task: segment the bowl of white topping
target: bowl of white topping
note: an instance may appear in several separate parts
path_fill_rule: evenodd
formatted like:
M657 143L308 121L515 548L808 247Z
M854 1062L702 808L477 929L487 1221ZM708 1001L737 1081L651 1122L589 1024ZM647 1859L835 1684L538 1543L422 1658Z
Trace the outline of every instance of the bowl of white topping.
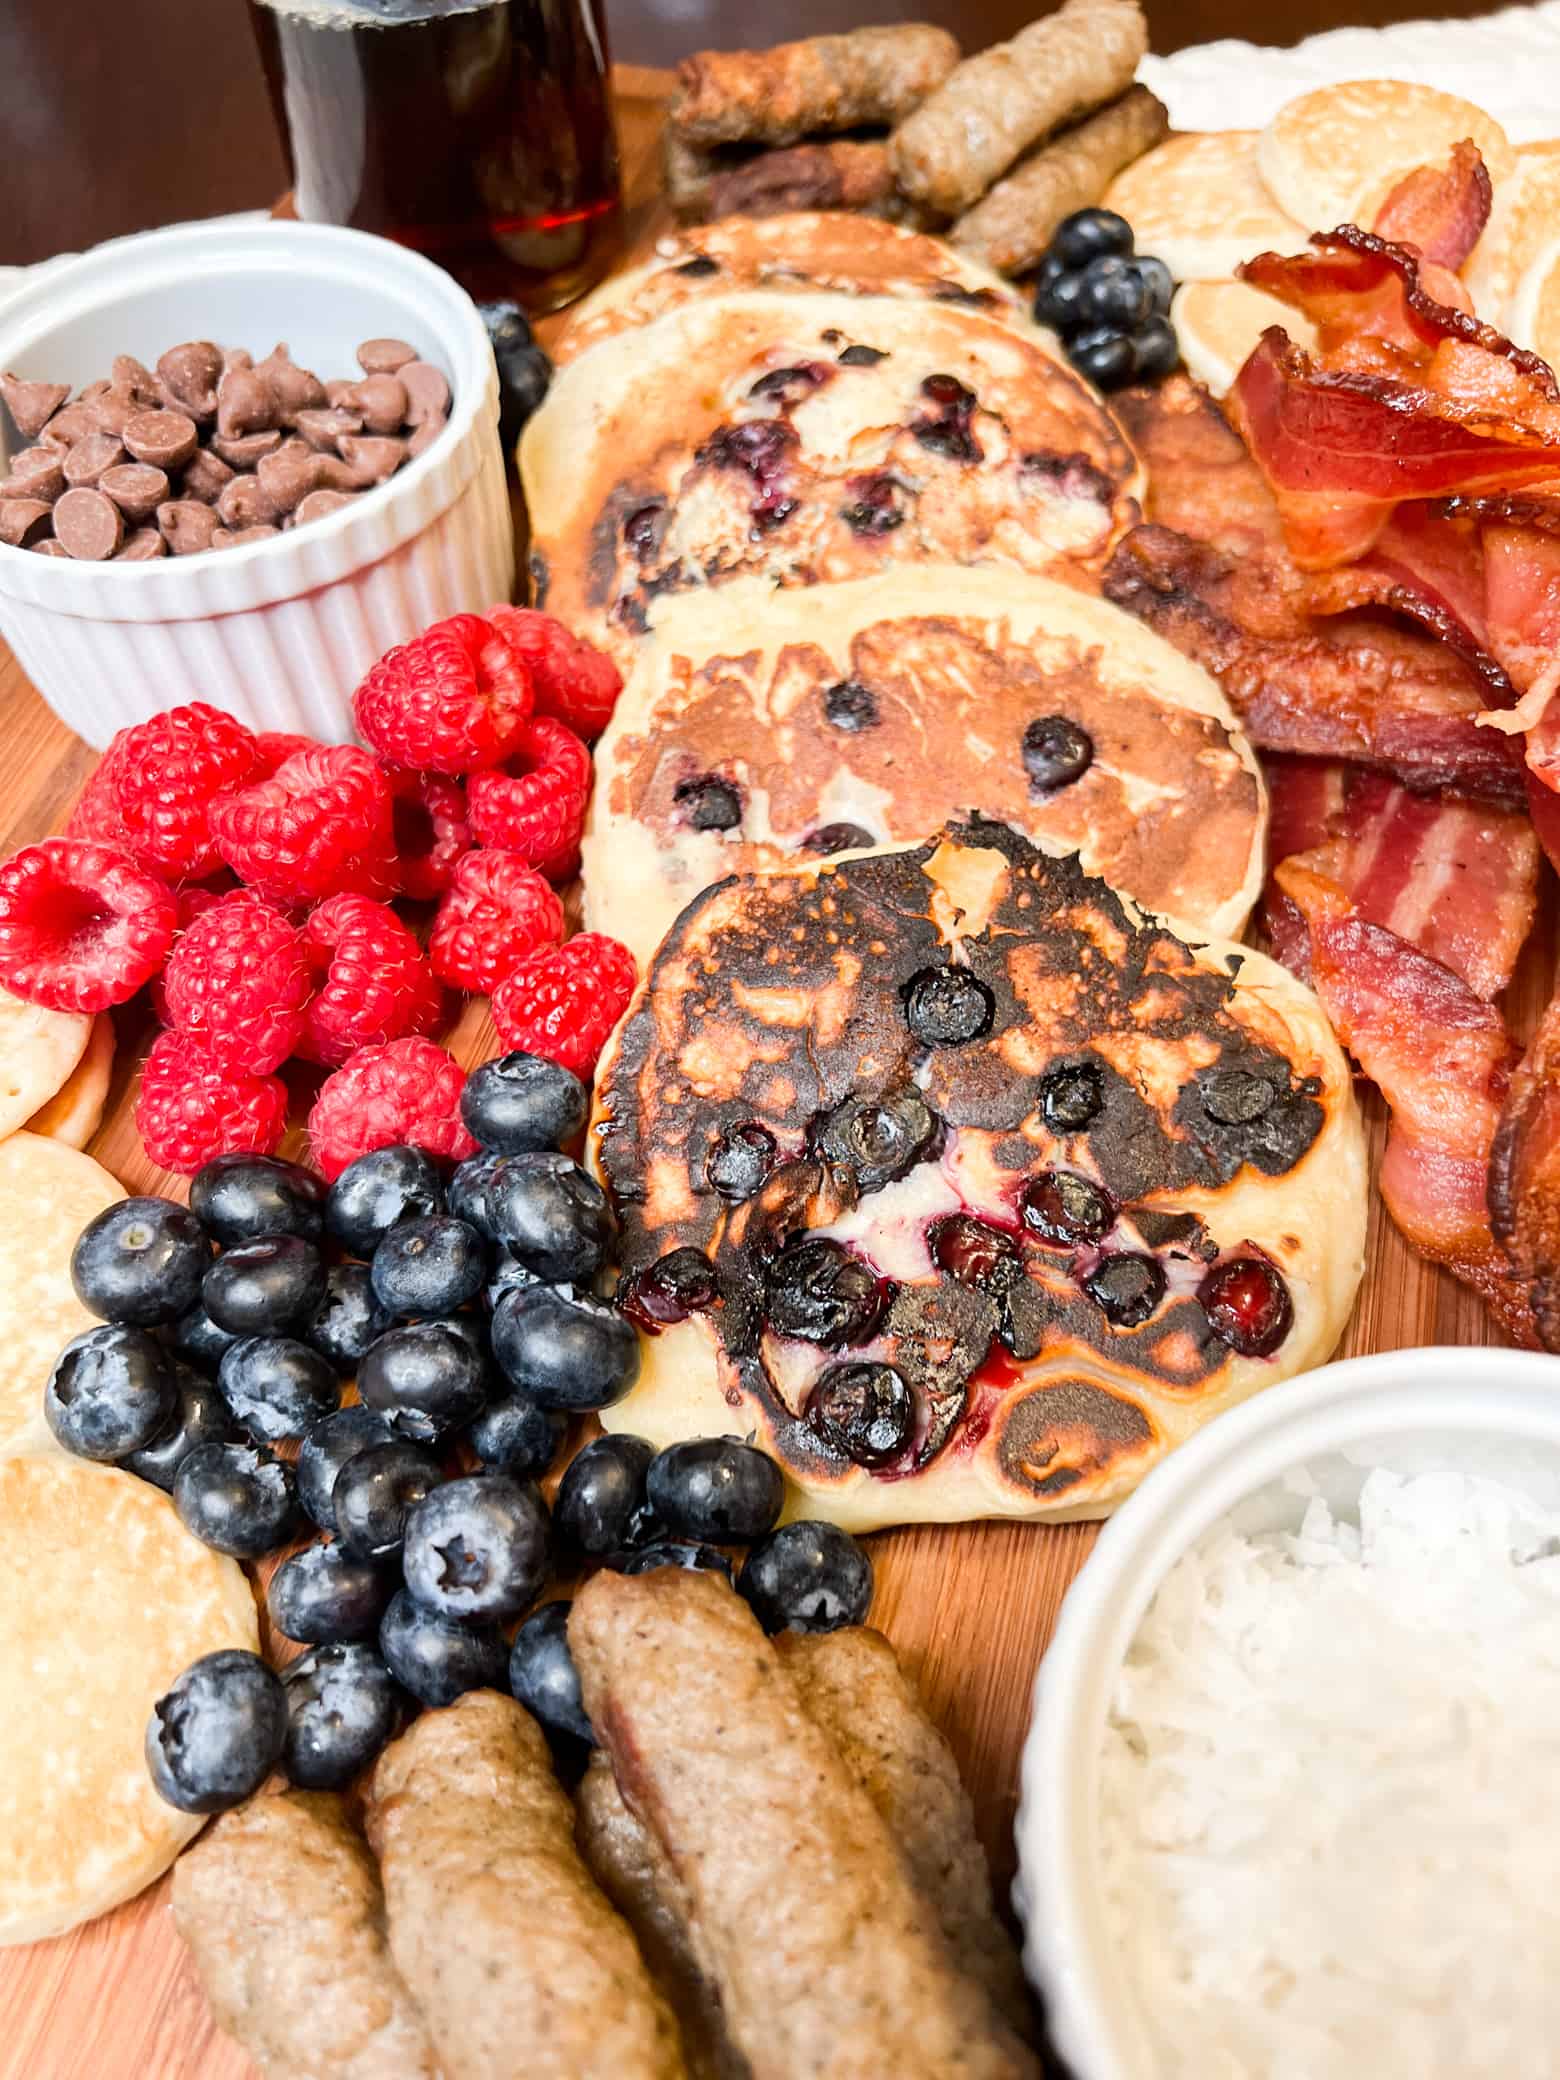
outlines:
M1547 1823L1560 1703L1560 1357L1435 1347L1345 1361L1275 1388L1222 1417L1164 1461L1108 1524L1068 1594L1037 1680L1016 1833L1026 1966L1045 2000L1054 2041L1078 2080L1462 2080L1472 2073L1549 2073L1560 2028L1560 1910L1551 1876L1560 1840Z

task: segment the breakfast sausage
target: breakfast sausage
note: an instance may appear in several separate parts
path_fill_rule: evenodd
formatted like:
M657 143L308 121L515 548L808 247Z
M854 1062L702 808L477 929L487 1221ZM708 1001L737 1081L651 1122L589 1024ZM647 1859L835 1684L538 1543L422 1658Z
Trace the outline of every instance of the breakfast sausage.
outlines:
M906 23L817 36L764 50L704 51L688 56L677 69L680 92L668 118L672 129L685 141L701 145L751 141L779 145L794 143L809 135L899 122L946 78L959 61L958 43L946 30L926 24Z

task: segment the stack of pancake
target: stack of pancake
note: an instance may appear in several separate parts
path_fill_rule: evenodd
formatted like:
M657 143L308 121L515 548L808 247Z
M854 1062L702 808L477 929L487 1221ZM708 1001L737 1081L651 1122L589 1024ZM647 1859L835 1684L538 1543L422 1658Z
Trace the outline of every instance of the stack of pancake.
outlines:
M1127 1201L1192 1195L1199 1252L1140 1274L1170 1296L1140 1339L1059 1300L1013 1377L1061 1395L980 1394L972 1367L942 1360L895 1478L832 1461L796 1420L817 1363L791 1368L774 1338L753 1358L718 1308L648 1346L642 1385L608 1420L659 1438L726 1425L764 1436L812 1512L862 1526L920 1515L1098 1513L1212 1408L1328 1354L1353 1297L1363 1236L1363 1175L1347 1072L1312 998L1277 971L1233 952L1263 878L1267 803L1255 755L1214 679L1100 596L1100 572L1140 510L1144 472L1121 425L999 278L935 239L861 217L821 214L725 221L679 234L584 305L561 346L559 376L521 444L537 601L619 658L627 684L597 756L585 853L585 921L631 945L648 980L598 1078L595 1144L624 1221L626 1273L644 1273L672 1245L698 1246L726 1277L771 1278L740 1237L757 1233L754 1191L796 1187L785 1233L839 1231L868 1263L934 1296L951 1282L898 1232L940 1165L939 1203L1014 1225L1023 1182L1054 1164L1091 1177L1123 1211L1105 1250L1142 1247ZM1028 1117L1050 1059L1115 1056L1174 1142L1197 1074L1241 1050L1241 1024L1273 1047L1272 1086L1317 1092L1326 1130L1286 1155L1259 1218L1234 1165L1202 1155L1151 1177L1136 1154ZM1202 1317L1174 1311L1217 1255L1254 1238L1254 1221L1293 1298L1294 1334L1260 1358L1185 1341ZM925 962L977 975L996 1009L978 1040L986 1069L949 1077L897 1012ZM859 1100L890 1133L908 1089L935 1090L937 1123L900 1168L812 1162L826 1116ZM1095 935L1102 956L1089 1018L1068 1014L1035 965ZM1149 1045L1169 998L1143 991L1139 962L1213 976ZM767 1153L748 1188L712 1182L708 1151L727 1130ZM978 1123L1005 1128L990 1194L957 1174ZM1066 1434L1067 1479L1012 1474L1003 1434L1019 1423L1024 1468L1048 1464L1051 1407ZM1339 1181L1332 1252L1304 1213L1320 1163ZM1158 941L1112 893L1176 922ZM861 876L855 863L890 847L897 880ZM927 1372L886 1329L871 1354ZM978 1403L983 1444L952 1474ZM978 920L960 910L960 877L981 889ZM1019 835L1006 858L982 833L995 825ZM1071 1258L1055 1291L1094 1275Z

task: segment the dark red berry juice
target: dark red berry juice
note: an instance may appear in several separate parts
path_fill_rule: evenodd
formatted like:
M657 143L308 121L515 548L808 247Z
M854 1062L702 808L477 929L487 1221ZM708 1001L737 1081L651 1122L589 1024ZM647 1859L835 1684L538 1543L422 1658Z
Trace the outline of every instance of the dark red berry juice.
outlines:
M555 309L578 295L605 270L619 236L621 207L602 0L250 0L250 10L279 127L289 155L298 217L375 231L421 251L448 269L477 300L516 298L534 311Z

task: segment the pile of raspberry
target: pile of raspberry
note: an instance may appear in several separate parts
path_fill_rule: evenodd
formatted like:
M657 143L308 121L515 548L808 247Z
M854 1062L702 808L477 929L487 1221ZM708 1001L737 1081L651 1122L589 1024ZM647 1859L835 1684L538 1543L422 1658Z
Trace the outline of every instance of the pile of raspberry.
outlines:
M441 621L379 660L353 697L362 746L260 732L201 702L169 710L114 737L61 836L25 848L0 866L0 985L50 1008L96 1014L149 989L161 1027L146 1059L134 1116L149 1157L186 1175L229 1150L274 1153L285 1132L289 1090L277 1072L296 1059L328 1070L308 1115L313 1158L328 1178L370 1148L408 1141L455 1160L475 1152L458 1114L464 1072L435 1039L461 1012L461 993L486 996L503 1046L548 1057L587 1079L635 984L633 956L601 933L569 936L556 886L574 876L593 769L587 744L608 722L622 682L611 661L548 615L505 606ZM409 921L396 903L437 907Z

